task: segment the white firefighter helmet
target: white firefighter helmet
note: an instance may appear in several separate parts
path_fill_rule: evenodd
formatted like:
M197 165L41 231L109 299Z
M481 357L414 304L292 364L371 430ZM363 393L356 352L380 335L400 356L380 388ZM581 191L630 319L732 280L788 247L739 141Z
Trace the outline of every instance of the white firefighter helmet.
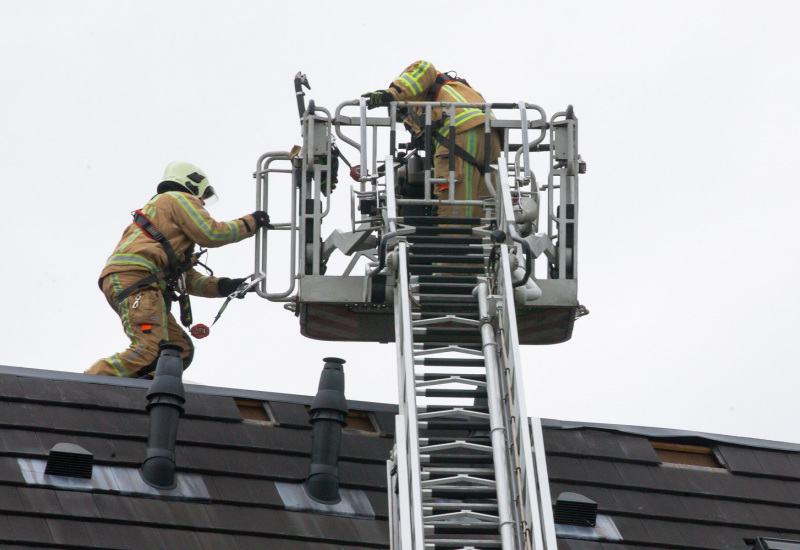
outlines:
M186 162L176 161L171 163L166 167L162 181L169 181L177 183L185 188L191 193L204 201L206 205L214 204L219 199L204 172L196 166Z

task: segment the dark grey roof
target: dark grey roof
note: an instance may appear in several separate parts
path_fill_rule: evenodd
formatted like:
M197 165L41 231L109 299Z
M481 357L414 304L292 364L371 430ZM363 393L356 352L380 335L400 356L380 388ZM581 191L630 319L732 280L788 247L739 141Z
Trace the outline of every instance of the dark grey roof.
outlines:
M148 425L144 398L149 382L0 366L0 548L198 549L203 550L389 548L385 465L393 443L394 405L350 402L351 411L368 413L377 433L349 430L343 436L340 466L342 487L366 502L367 513L295 510L281 491L304 480L311 445L307 406L312 397L187 385L186 412L178 428L177 464L186 484L172 492L150 492L132 476L144 457ZM800 449L795 445L699 433L636 427L549 421L543 421L552 499L565 492L578 493L596 501L606 529L573 529L558 525L559 548L571 550L627 550L635 548L745 549L758 537L800 540ZM53 486L34 473L56 443L73 443L93 452L97 471L90 486ZM650 441L708 446L719 460L719 468L664 464ZM244 421L235 399L267 402L275 423Z
M306 477L312 436L305 405L311 398L252 392L229 391L227 396L214 389L187 384L186 412L179 425L176 453L179 473L199 476L205 490L173 497L167 492L151 495L142 494L141 488L123 487L126 482L119 473L112 474L118 485L76 490L33 483L23 475L24 464L45 461L50 449L58 442L75 443L95 454L95 467L134 471L145 456L148 425L145 395L148 382L143 381L0 367L0 549L16 544L56 548L96 548L238 550L273 548L292 550L363 548L388 548L386 481L386 460L393 442L393 414L388 406L350 402L351 411L369 411L379 432L365 436L354 430L344 430L339 468L342 487L365 496L374 517L354 517L287 510L275 483L297 484ZM245 422L231 394L269 403L277 424Z

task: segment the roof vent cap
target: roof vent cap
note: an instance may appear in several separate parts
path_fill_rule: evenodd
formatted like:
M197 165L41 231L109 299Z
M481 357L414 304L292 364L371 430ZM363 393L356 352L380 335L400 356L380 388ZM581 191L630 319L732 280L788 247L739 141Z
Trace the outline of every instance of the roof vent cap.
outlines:
M45 472L46 475L52 475L90 479L92 478L92 474L94 458L93 454L77 445L68 443L58 443L50 450Z
M580 494L568 492L564 492L559 495L553 507L554 517L555 523L582 526L596 526L598 505L592 500Z

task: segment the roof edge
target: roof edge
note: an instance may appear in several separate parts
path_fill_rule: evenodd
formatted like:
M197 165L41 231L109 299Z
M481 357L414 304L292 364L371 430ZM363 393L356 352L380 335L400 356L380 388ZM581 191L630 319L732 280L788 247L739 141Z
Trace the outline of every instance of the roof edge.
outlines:
M116 377L61 371L28 368L0 365L0 374L6 374L25 377L61 381L70 381L106 385L148 388L150 381L146 380L120 377ZM247 399L266 401L294 403L310 405L314 396L300 395L210 386L184 381L185 390L190 393ZM398 409L397 405L392 404L352 400L348 400L349 409L396 413Z

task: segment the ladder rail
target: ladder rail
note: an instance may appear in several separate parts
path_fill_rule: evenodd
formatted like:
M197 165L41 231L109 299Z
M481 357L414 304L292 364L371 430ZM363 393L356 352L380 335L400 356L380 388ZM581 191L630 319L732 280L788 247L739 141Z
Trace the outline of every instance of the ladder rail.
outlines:
M273 301L288 301L296 286L296 255L298 234L297 229L297 203L298 193L292 177L290 221L287 223L274 223L275 230L288 229L290 233L290 254L289 285L286 290L272 293L267 291L268 243L268 230L262 229L257 231L255 241L255 249L254 272L258 275L264 274L265 278L256 286L256 291L259 296ZM269 173L292 173L292 170L269 168L274 161L290 161L290 153L283 151L275 151L263 154L258 160L254 176L256 180L256 210L269 211Z
M508 450L506 428L502 409L503 397L500 380L500 373L497 358L497 345L495 339L495 331L490 319L488 304L488 289L486 281L479 281L477 288L477 293L485 364L491 436L500 524L500 532L503 548L510 550L516 548L512 509L512 494L509 478L509 466L507 458Z
M541 442L536 449L532 444L521 369L522 363L519 346L509 254L506 247L501 247L501 267L497 283L501 307L498 312L498 328L502 349L501 358L505 359L502 371L506 373L505 381L507 416L516 429L509 434L511 448L516 450L514 469L516 470L519 496L526 501L521 503L522 520L528 524L523 527L532 549L556 550L555 532L545 458ZM507 170L500 167L499 185L502 196L503 211L498 212L498 220L506 222L509 231L513 231L513 209L509 220L507 207L512 204Z

